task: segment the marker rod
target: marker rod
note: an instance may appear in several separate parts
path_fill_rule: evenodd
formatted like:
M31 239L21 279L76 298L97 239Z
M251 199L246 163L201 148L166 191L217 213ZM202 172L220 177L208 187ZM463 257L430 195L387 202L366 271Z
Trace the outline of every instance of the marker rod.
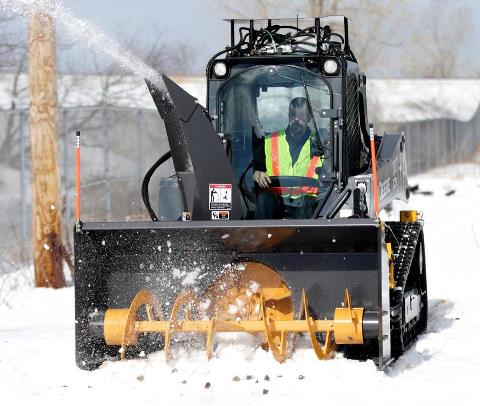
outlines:
M370 143L371 160L372 172L372 178L374 197L374 205L375 215L377 219L379 216L379 210L378 189L377 166L374 133L373 125L371 123L369 127Z
M75 206L76 226L77 232L80 231L80 131L76 131L76 167L75 186L76 184L75 193Z

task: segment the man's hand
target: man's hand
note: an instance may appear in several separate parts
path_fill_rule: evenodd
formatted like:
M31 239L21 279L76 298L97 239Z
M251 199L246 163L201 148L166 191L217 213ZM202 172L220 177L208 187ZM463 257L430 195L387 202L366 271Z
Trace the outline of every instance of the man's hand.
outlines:
M271 180L269 176L267 176L265 172L259 171L255 171L253 175L253 180L262 188L267 188L270 186L271 182Z

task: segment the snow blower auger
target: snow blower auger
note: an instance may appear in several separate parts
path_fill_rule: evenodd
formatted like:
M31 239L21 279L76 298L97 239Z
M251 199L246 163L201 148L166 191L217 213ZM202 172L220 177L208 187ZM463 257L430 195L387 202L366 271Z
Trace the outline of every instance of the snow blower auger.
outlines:
M183 291L176 297L169 318L161 320L161 306L151 291L145 289L138 292L127 309L109 309L105 312L103 329L105 340L108 345L120 346L120 359L124 358L128 346L137 345L139 334L154 333L163 333L165 356L169 358L172 333L202 333L206 335L206 357L211 358L213 334L217 332L243 332L257 334L261 333L265 338L264 348L270 349L275 359L280 362L284 362L289 354L287 344L288 333L308 333L315 353L319 359L328 359L334 354L335 344L364 344L363 323L364 308L352 308L349 290L346 288L343 306L335 309L333 320L315 320L311 315L305 290L302 290L299 319L294 319L290 291L283 282L279 287L259 287L258 283L247 277L248 286L237 280L227 284L220 295L216 294L217 302L213 309L214 316L210 319L192 319L192 313L202 314L202 307L212 308L210 296L203 303L193 291ZM279 278L273 271L261 264L248 263L247 266L272 275L275 280ZM144 316L139 316L139 310L144 306ZM320 342L318 338L320 334L324 335L324 343ZM178 318L183 309L183 318ZM265 278L260 274L260 280ZM270 280L265 283L270 286Z
M246 332L257 335L264 348L270 350L278 361L284 361L294 349L295 336L307 334L318 357L326 360L339 350L352 359L373 359L381 370L404 352L427 326L427 293L424 254L423 222L415 211L402 212L399 221L380 222L379 211L394 199L409 200L404 134L375 135L367 116L366 81L350 48L347 18L324 17L308 19L276 20L228 20L231 27L231 45L214 56L207 65L207 109L165 75L146 83L166 127L170 149L146 173L142 186L142 198L152 221L124 222L81 222L78 205L75 238L76 357L79 368L94 369L106 360L134 357L164 349L168 358L172 341L180 334L183 341L205 336L207 355L211 355L216 332ZM151 208L148 186L154 170L171 158L176 172L159 182L159 209Z

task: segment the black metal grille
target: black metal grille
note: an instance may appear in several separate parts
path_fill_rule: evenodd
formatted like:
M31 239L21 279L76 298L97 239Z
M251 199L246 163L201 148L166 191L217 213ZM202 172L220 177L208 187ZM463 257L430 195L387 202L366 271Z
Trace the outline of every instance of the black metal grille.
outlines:
M347 154L347 158L349 175L353 175L359 172L360 166L360 142L358 116L358 105L359 101L358 92L358 69L352 69L347 72L346 85L346 134Z

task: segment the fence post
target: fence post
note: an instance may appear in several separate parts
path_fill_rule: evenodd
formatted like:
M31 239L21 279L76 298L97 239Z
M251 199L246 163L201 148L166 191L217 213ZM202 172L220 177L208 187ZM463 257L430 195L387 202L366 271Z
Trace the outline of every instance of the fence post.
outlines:
M416 144L416 152L418 165L417 168L417 173L421 173L423 171L424 165L424 159L425 155L423 150L421 148L420 138L421 136L421 128L420 121L416 121L416 134L415 138Z
M108 106L106 100L106 89L104 89L104 97L102 103L102 132L104 140L103 145L104 169L104 178L106 190L106 200L105 204L106 216L109 221L111 217L111 195L110 172L109 150L110 146L109 140L108 119Z
M442 160L441 165L445 166L447 163L446 154L448 146L448 138L447 119L443 118L441 123L442 141L441 160Z
M471 120L466 123L465 123L468 128L468 141L467 154L466 158L468 159L472 157L473 157L476 147L475 143L474 124L473 120Z
M441 140L440 123L440 119L437 118L432 120L434 120L434 136L435 134L434 140L435 138L434 147L434 152L433 156L432 163L429 169L431 169L437 167L439 163L440 151L439 152Z
M144 157L143 153L144 147L144 118L142 110L137 110L137 119L138 141L138 150L139 154L138 159L138 177L141 181L143 177L144 167Z
M457 120L455 120L454 125L454 135L455 133L454 140L454 145L452 149L453 150L452 157L452 163L457 161L459 159L461 148L459 144L460 142L460 133L459 128L460 122Z
M405 134L406 139L406 143L407 165L408 172L409 176L414 170L413 169L413 165L415 156L412 152L412 143L413 139L412 136L411 125L407 122L405 125L403 130Z
M448 149L446 153L446 160L448 164L451 164L452 160L452 151L454 144L454 138L453 123L453 119L448 119L448 145L447 147Z
M22 109L18 115L19 119L19 126L20 148L20 188L21 210L21 240L20 244L21 252L21 257L25 259L25 243L27 240L27 235L26 192L26 162L25 151L26 147L25 132L25 113Z

